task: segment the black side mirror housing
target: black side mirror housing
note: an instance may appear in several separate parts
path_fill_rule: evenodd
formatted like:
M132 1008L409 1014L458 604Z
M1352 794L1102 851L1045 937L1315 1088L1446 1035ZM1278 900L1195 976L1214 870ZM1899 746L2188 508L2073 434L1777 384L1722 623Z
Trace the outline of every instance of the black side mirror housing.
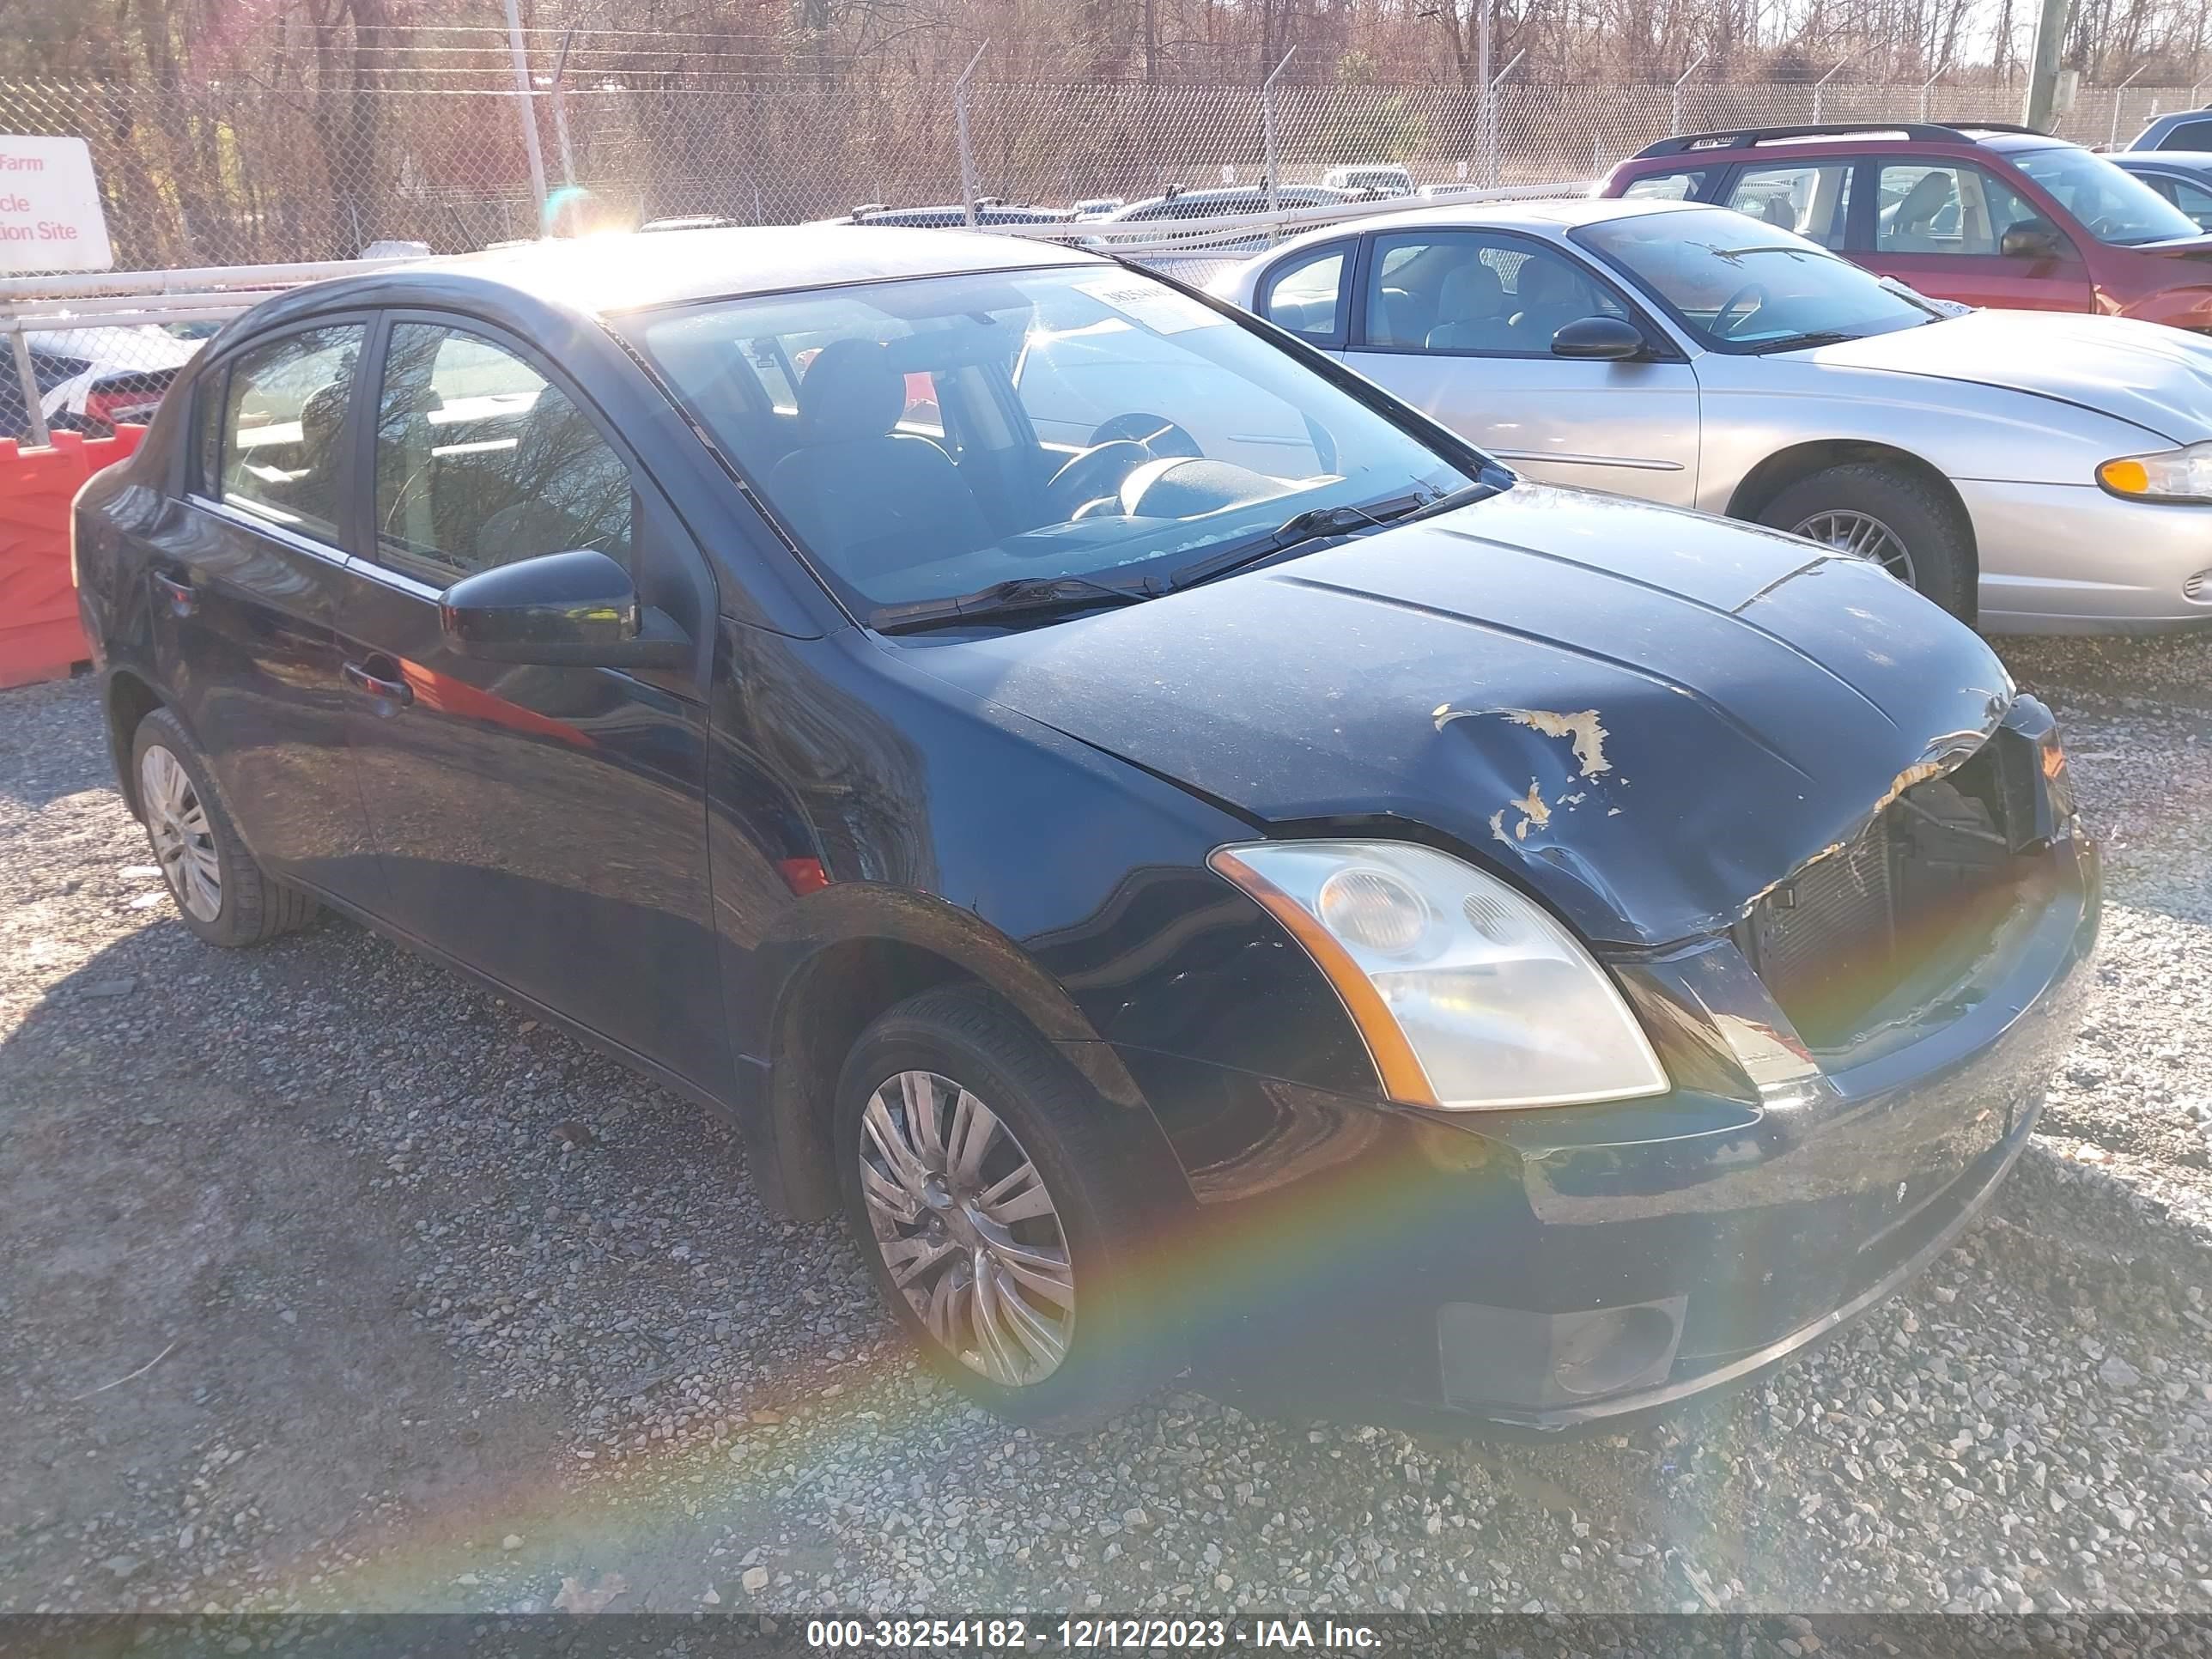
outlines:
M1629 361L1646 355L1646 343L1641 330L1622 318L1593 314L1568 323L1555 331L1551 346L1552 355L1566 360Z
M441 633L447 648L471 659L532 665L672 669L687 665L693 659L693 641L660 611L643 609L629 574L610 556L594 550L543 555L479 572L453 585L440 598Z
M2063 257L2066 250L2055 229L2043 222L2031 220L2014 223L2003 232L2000 240L2000 251L2002 257L2017 258L2049 259Z

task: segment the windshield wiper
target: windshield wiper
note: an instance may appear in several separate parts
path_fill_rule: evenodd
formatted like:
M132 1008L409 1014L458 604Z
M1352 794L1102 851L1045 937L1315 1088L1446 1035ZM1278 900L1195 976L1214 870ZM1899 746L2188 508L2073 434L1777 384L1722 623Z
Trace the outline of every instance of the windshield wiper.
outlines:
M1102 605L1126 605L1157 597L1151 588L1117 586L1077 575L1012 578L964 595L879 607L869 614L868 625L879 633L908 632L965 621L1090 608Z
M1308 509L1291 516L1272 531L1234 544L1168 574L1164 590L1172 592L1220 577L1300 545L1416 516L1451 500L1458 492L1445 494L1425 490L1361 505L1344 504Z
M1855 341L1867 337L1861 334L1846 331L1818 331L1793 335L1755 344L1749 348L1749 355L1764 355L1774 352L1812 348Z

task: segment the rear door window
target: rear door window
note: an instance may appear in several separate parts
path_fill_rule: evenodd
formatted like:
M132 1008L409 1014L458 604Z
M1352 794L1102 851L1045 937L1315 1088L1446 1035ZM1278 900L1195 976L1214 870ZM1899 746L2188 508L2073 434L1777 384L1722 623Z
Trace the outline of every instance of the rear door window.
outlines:
M1622 191L1622 198L1680 201L1701 198L1711 169L1692 169L1679 172L1639 177Z
M1855 163L1848 161L1747 167L1739 172L1729 189L1724 205L1770 225L1802 235L1832 250L1841 250L1845 242Z
M222 501L288 531L334 545L340 540L340 472L348 410L365 330L360 324L307 329L242 352L229 366L220 412L221 434L214 488Z

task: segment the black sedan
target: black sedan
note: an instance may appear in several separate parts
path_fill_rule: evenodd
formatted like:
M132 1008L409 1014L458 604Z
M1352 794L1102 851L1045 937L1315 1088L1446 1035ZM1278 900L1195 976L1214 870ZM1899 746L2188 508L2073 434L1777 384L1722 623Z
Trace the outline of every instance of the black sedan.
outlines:
M1083 252L950 232L700 230L520 250L344 279L269 301L233 324L185 371L137 458L100 474L78 501L76 549L118 770L189 929L216 945L256 945L331 907L472 975L738 1123L762 1198L795 1217L844 1211L893 1313L941 1371L996 1412L1052 1427L1091 1421L1184 1370L1262 1401L1394 1420L1554 1430L1658 1407L1778 1362L1893 1289L1958 1232L2026 1142L2095 935L2098 882L2051 720L1972 633L1875 568L1798 540L1700 516L1530 484L1290 336Z

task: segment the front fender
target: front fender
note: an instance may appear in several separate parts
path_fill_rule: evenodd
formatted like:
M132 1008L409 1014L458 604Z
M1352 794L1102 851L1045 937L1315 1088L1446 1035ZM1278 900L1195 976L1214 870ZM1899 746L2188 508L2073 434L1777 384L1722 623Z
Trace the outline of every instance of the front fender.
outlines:
M1797 449L1875 447L1909 454L1953 480L2094 485L2096 465L2113 456L2169 447L2160 434L2128 420L2037 393L1894 374L1789 365L1770 382L1754 371L1772 358L1708 356L1698 362L1704 422L1698 506L1709 512L1728 514L1742 483L1761 464Z

